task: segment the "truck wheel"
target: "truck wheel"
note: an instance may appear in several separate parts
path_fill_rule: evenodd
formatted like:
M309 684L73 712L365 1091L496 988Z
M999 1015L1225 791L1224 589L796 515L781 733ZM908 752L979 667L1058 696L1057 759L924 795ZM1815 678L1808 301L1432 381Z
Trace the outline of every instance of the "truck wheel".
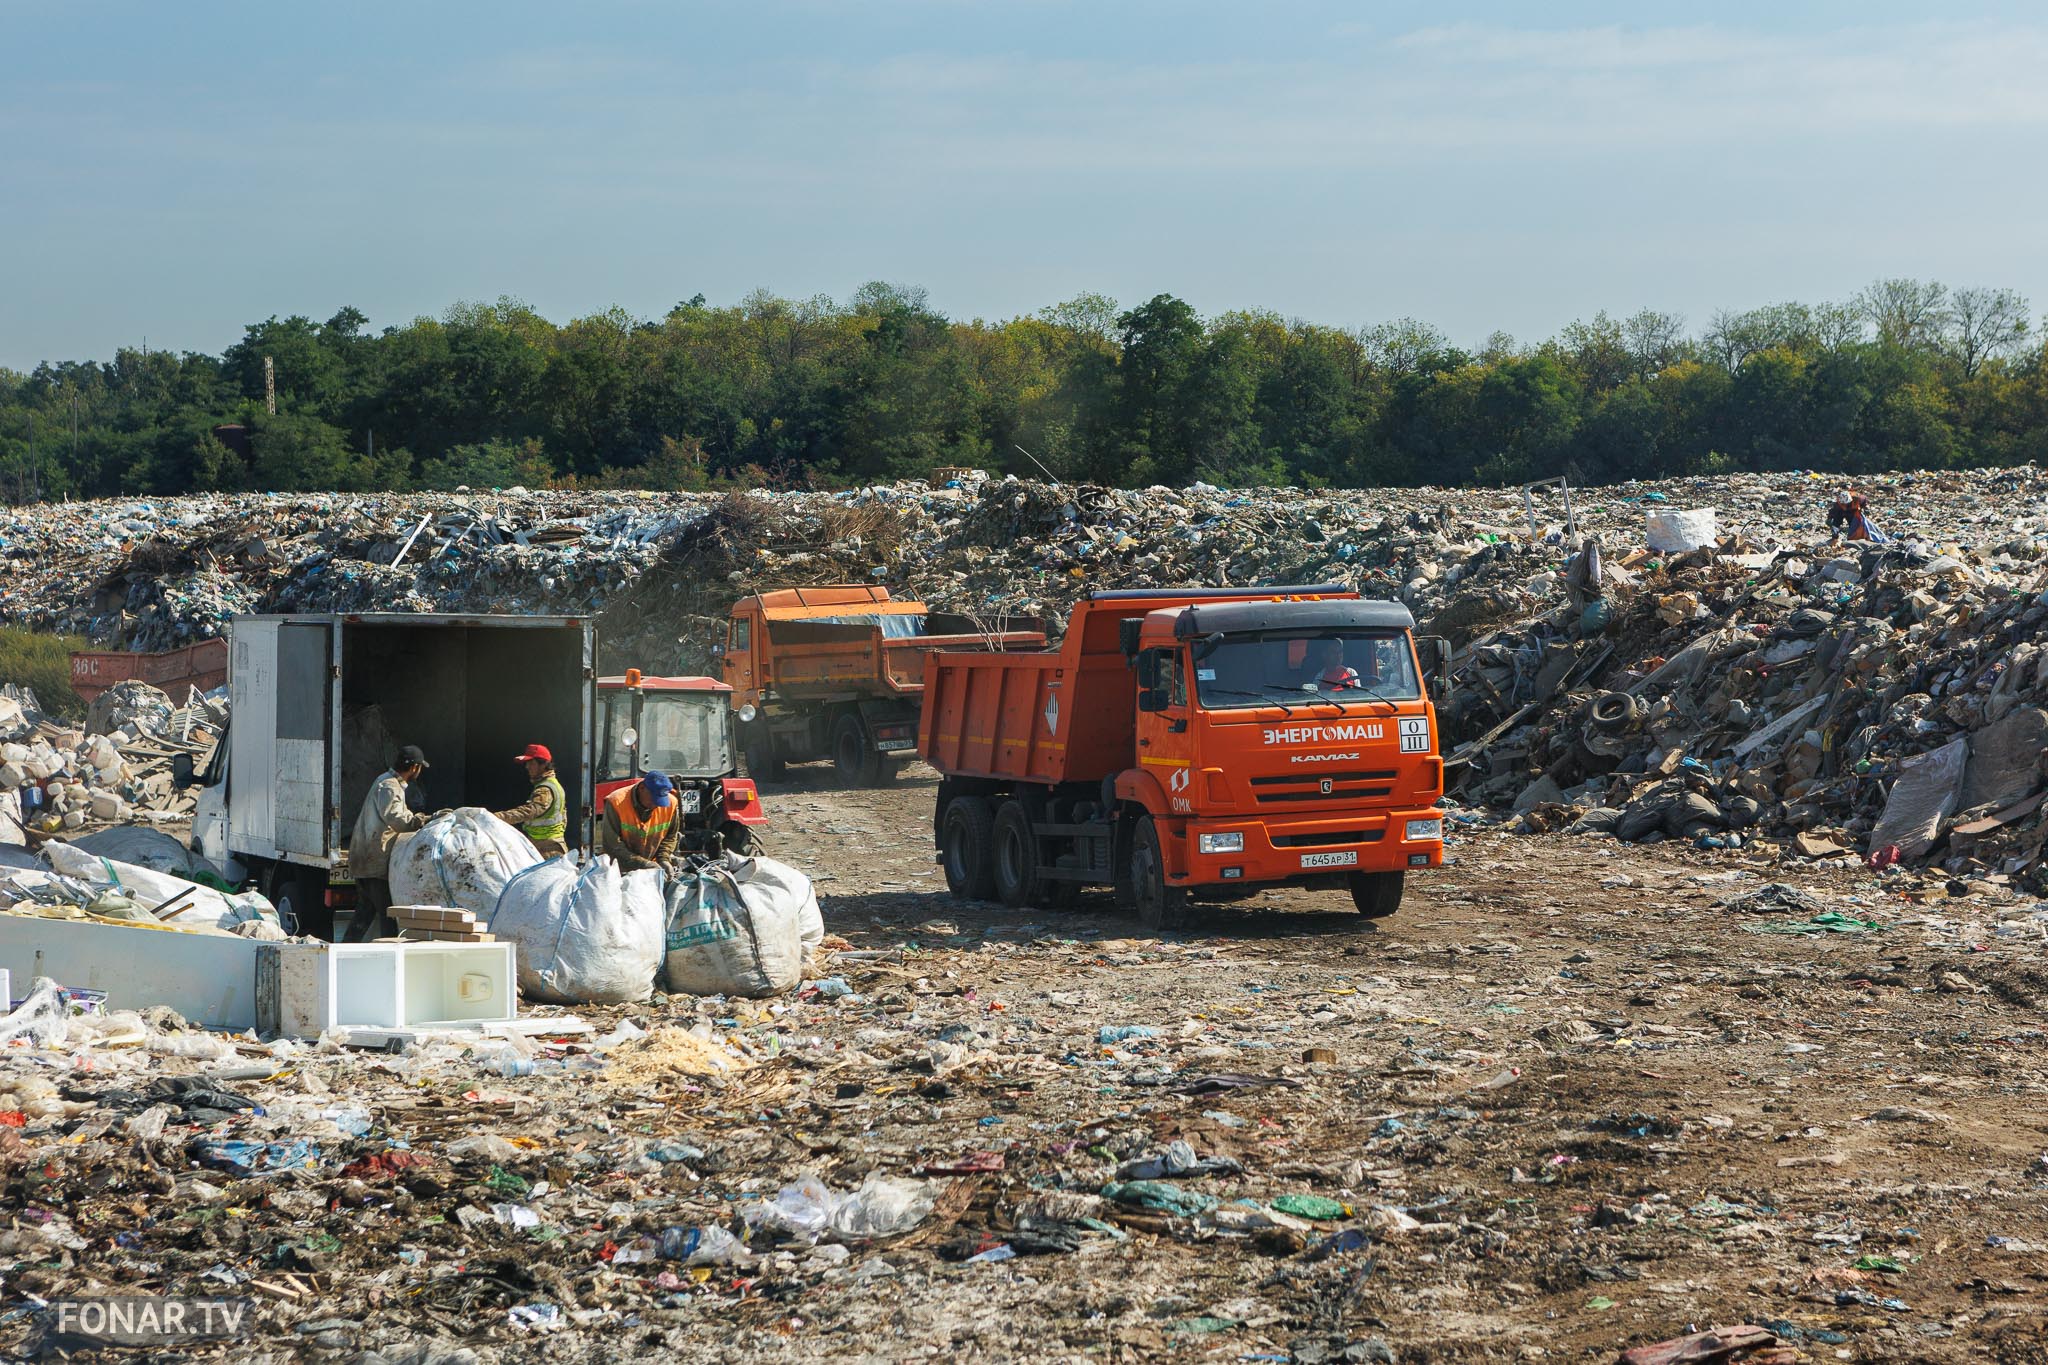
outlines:
M1349 874L1349 887L1355 905L1360 915L1368 919L1377 919L1390 916L1398 911L1404 894L1405 870L1394 870L1381 872Z
M834 729L833 750L835 769L840 784L845 788L878 785L882 760L869 741L866 729L858 715L849 713L841 717Z
M776 754L772 732L764 720L743 724L741 731L742 756L747 775L757 780L779 780L785 775L784 766Z
M986 801L973 795L954 798L947 808L943 821L942 861L949 889L956 897L973 900L993 900L995 895L995 877L992 857L994 821Z
M331 942L334 936L334 915L314 878L293 864L279 863L272 868L266 879L266 895L277 911L280 925L289 935L311 934Z
M1046 887L1037 876L1037 844L1029 814L1021 802L1010 799L995 814L991 861L997 897L1008 907L1019 908L1038 905Z
M1154 819L1148 815L1139 820L1135 832L1130 876L1138 918L1145 927L1157 931L1178 929L1186 923L1188 903L1187 890L1168 885L1161 841Z
M726 821L721 828L723 847L729 852L745 857L752 857L757 844L751 828L734 821Z

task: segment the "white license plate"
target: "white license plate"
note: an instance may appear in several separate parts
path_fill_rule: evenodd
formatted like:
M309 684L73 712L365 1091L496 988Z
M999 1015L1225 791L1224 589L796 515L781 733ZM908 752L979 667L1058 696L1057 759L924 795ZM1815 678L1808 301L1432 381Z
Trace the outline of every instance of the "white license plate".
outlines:
M1301 855L1300 866L1304 868L1321 868L1347 866L1356 866L1359 854L1355 851L1312 853Z
M883 751L901 751L913 749L917 741L906 739L900 740L883 740L878 742L878 748Z

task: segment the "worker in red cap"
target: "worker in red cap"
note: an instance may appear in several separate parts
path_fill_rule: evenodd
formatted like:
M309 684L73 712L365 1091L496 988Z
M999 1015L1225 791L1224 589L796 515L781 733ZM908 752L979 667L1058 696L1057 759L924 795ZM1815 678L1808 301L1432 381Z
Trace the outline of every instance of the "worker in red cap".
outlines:
M531 743L515 760L523 765L532 789L528 800L516 808L496 813L498 818L521 829L544 858L565 856L568 851L566 840L568 818L565 792L555 772L551 751L540 743Z

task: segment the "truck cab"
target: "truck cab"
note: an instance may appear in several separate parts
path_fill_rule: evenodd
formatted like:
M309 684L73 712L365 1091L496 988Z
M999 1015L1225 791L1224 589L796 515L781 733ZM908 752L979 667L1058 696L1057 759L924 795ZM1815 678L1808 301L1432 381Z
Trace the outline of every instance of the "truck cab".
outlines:
M1442 768L1408 612L1396 604L1341 599L1316 602L1231 602L1162 609L1123 624L1135 685L1137 765L1116 778L1118 797L1145 809L1157 843L1135 838L1134 856L1161 862L1137 870L1137 893L1214 885L1255 887L1323 875L1341 875L1365 914L1398 907L1405 870L1440 864Z
M599 730L595 763L594 808L650 771L666 772L674 782L682 818L682 843L690 852L748 852L755 843L753 829L768 822L753 780L738 776L730 685L702 676L659 677L628 670L624 675L598 678Z

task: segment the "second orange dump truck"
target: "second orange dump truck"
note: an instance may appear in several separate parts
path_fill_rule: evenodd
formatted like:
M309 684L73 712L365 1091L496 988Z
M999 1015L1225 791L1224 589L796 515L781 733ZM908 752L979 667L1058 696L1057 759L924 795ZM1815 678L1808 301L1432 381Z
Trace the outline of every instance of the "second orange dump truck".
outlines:
M1083 886L1106 885L1151 928L1181 924L1192 899L1237 899L1261 888L1289 885L1347 889L1360 914L1377 919L1399 908L1407 870L1442 864L1442 761L1409 611L1398 603L1364 600L1340 585L1325 586L1094 593L1075 607L1060 649L1026 653L931 653L926 663L920 750L942 776L933 822L938 859L954 894L1018 905L1069 905Z
M831 758L843 784L868 785L880 780L893 761L914 756L927 653L934 649L973 650L1040 649L1047 643L1042 620L1015 617L1000 630L987 629L972 617L931 612L923 602L893 599L885 586L837 585L768 591L741 599L731 609L727 640L715 649L741 721L740 738L749 774L758 778L775 777L784 763Z

